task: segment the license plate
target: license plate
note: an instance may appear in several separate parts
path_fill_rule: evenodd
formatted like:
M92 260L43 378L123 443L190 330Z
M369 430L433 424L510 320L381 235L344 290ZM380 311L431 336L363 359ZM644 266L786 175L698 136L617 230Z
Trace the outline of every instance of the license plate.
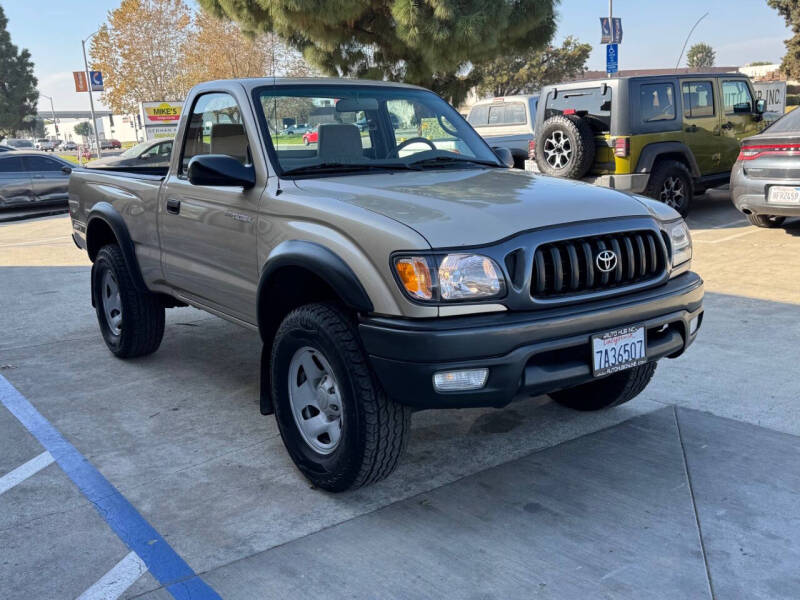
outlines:
M630 326L592 336L593 376L599 377L647 363L646 354L646 339L644 326Z
M800 187L778 186L770 186L767 198L767 203L783 204L800 205Z

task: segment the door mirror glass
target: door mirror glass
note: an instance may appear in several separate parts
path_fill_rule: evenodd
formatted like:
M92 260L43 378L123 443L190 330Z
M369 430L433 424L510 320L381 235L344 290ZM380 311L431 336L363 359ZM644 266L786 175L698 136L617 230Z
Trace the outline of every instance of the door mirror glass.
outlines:
M194 185L240 187L247 189L252 188L255 184L255 170L252 164L244 165L238 159L231 156L218 154L202 154L194 157L189 161L187 172L190 183Z
M758 99L756 103L755 113L759 114L763 114L766 110L766 100L762 99Z

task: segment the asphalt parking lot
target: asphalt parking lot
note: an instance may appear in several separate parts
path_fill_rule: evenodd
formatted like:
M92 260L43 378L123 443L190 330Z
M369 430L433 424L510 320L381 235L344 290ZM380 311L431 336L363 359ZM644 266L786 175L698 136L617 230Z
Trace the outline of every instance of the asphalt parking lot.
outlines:
M425 412L414 415L412 440L401 466L386 482L335 496L311 489L285 454L274 420L258 412L258 335L190 308L170 310L163 344L155 355L130 361L116 360L103 345L89 299L89 260L72 244L68 217L57 216L0 225L0 563L0 598L98 598L118 592L124 598L558 598L800 598L800 425L797 351L800 328L800 218L774 230L755 229L730 206L724 191L699 198L689 220L694 235L694 269L706 280L706 315L698 342L680 359L662 362L650 387L637 399L621 407L597 414L572 413L543 397L522 399L504 409ZM146 571L139 555L161 551L163 569Z

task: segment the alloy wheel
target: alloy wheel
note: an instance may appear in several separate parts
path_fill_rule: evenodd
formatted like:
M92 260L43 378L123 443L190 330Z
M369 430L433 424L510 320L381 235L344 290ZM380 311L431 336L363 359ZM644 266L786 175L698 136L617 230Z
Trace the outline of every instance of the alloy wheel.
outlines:
M679 177L672 176L665 178L659 197L660 201L674 208L679 209L683 207L685 196L685 190L683 181Z
M118 284L113 274L110 270L105 270L102 277L101 300L106 322L112 334L117 336L121 334L122 322L122 311L121 298Z
M561 169L567 166L571 159L572 155L572 148L570 139L560 130L555 130L545 141L543 148L545 159L550 166L556 169Z

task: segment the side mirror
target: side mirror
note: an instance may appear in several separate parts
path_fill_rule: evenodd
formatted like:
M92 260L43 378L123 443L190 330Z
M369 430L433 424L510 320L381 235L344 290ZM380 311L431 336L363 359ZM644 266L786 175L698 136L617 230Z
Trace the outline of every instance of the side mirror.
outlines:
M63 166L61 169L62 173L65 175L69 175L71 174L73 169L69 166Z
M508 148L502 147L491 147L495 154L506 167L510 168L514 168L514 160L513 156L511 152Z
M148 160L150 157L150 155L148 154L143 154L138 157L141 160Z
M190 183L194 185L242 187L246 189L254 187L256 182L255 171L252 165L244 165L237 159L227 155L217 154L209 154L205 155L197 155L190 160L187 172Z
M767 107L765 99L759 99L756 101L755 112L758 114L762 114L766 111Z

